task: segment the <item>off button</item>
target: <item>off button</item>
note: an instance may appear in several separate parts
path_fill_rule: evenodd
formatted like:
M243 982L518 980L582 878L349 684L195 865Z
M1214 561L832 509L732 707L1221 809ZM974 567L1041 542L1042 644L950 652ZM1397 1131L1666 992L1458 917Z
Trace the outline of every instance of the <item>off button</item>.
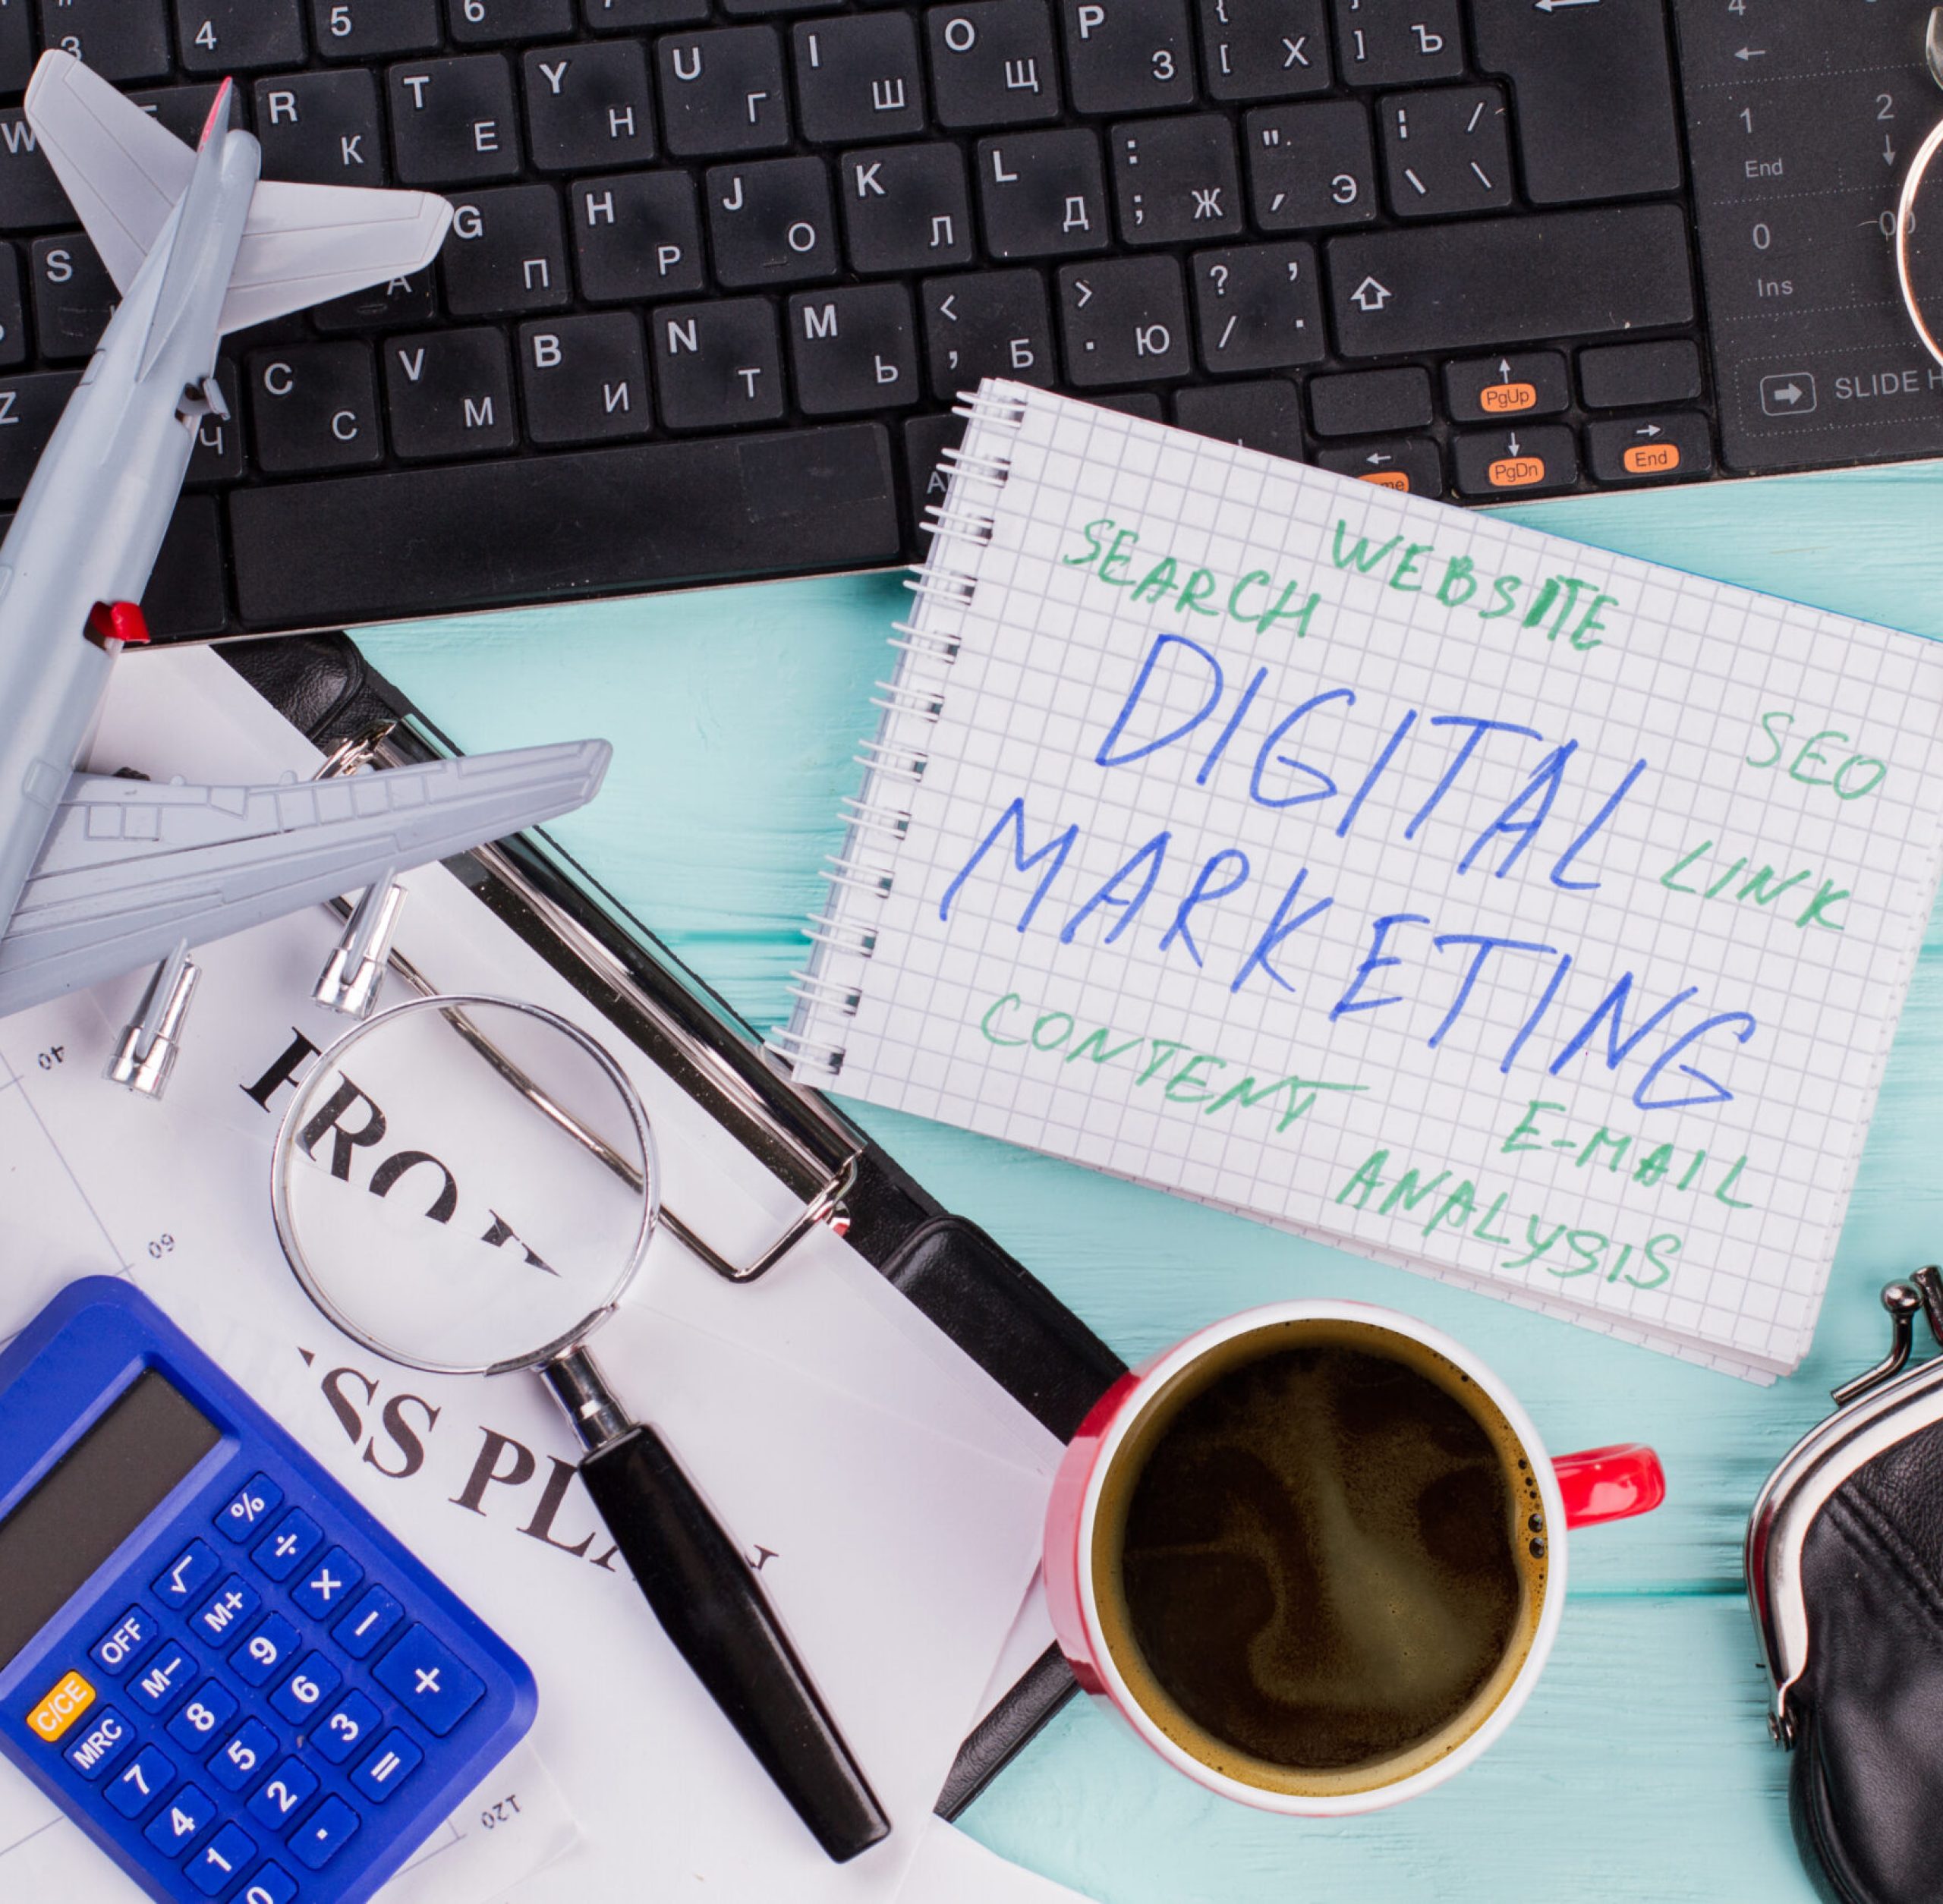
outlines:
M29 1729L41 1739L51 1743L58 1740L80 1716L93 1704L96 1695L94 1688L77 1672L70 1671L54 1686L27 1717Z

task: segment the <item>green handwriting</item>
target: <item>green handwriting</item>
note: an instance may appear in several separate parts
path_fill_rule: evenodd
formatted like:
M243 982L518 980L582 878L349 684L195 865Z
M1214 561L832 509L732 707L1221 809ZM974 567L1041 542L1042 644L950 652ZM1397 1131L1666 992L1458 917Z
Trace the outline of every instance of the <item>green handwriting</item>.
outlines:
M1822 752L1822 743L1831 741L1845 747L1851 738L1847 732L1825 726L1812 732L1796 747L1792 737L1785 741L1776 728L1792 726L1798 717L1790 711L1778 710L1762 713L1759 722L1771 751L1759 759L1750 753L1745 764L1759 769L1774 769L1793 750L1785 769L1787 776L1806 785L1830 788L1839 799L1852 801L1875 791L1886 776L1888 768L1884 760L1856 752L1844 756Z
M1104 516L1082 527L1086 548L1061 555L1063 564L1091 571L1098 580L1130 591L1134 602L1170 605L1179 612L1236 619L1264 634L1280 623L1290 625L1298 638L1306 635L1320 597L1312 590L1303 596L1296 581L1279 581L1266 570L1252 570L1235 579L1220 577L1208 568L1182 564L1170 554L1137 553L1139 533Z
M1730 1208L1745 1209L1756 1206L1731 1194L1740 1184L1749 1160L1744 1153L1727 1166L1716 1166L1709 1188L1705 1150L1687 1151L1665 1142L1649 1147L1645 1140L1601 1124L1587 1135L1559 1129L1556 1120L1544 1114L1566 1113L1568 1106L1560 1102L1532 1099L1500 1147L1499 1155L1544 1150L1573 1152L1576 1169L1597 1166L1647 1188L1672 1176L1675 1190L1708 1194Z
M1767 908L1787 897L1787 912L1802 904L1792 923L1799 929L1815 925L1838 932L1844 930L1844 921L1828 916L1828 908L1851 896L1851 889L1838 887L1831 879L1819 878L1812 867L1799 868L1784 876L1770 864L1741 878L1751 861L1743 853L1719 872L1715 842L1709 838L1689 851L1661 875L1660 883L1670 890L1712 898L1720 898ZM1690 876L1696 883L1686 883L1685 876Z

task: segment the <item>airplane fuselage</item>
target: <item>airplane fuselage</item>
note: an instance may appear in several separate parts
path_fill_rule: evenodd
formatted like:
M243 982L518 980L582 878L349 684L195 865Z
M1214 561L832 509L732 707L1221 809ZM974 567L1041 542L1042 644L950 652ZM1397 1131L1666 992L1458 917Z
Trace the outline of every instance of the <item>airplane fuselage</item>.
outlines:
M260 150L249 134L228 131L206 141L189 187L109 325L38 464L0 551L0 928L10 919L55 817L56 805L90 742L113 663L113 653L86 632L95 605L140 600L176 505L203 413L198 393L215 370L222 304L257 178Z

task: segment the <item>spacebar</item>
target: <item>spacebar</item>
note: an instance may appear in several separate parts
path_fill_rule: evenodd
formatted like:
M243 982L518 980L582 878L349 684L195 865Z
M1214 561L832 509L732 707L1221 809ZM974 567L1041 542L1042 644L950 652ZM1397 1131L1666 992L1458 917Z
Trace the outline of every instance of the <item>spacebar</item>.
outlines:
M1650 204L1405 228L1331 240L1327 253L1334 317L1342 354L1352 357L1492 348L1527 340L1600 335L1693 321L1695 307L1684 212L1674 205Z
M896 559L900 540L887 434L881 424L856 423L757 435L634 445L524 459L375 473L238 491L229 499L239 609L246 626L259 630L319 627L744 577L861 566Z

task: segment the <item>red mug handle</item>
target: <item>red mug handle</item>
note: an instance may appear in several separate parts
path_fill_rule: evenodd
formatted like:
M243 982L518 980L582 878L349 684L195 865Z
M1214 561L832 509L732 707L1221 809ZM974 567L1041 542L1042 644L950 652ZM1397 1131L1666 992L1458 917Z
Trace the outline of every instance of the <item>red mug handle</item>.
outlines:
M1558 1457L1552 1462L1563 1499L1567 1526L1571 1528L1646 1513L1661 1505L1666 1496L1665 1476L1658 1456L1651 1447L1636 1443L1614 1445Z

